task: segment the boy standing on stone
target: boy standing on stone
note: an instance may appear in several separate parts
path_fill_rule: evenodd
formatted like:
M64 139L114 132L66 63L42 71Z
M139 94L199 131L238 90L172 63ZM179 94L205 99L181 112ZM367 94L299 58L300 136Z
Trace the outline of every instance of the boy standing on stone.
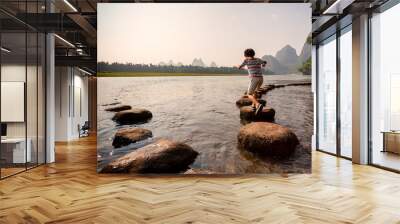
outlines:
M247 93L248 98L252 101L252 105L254 109L256 115L257 115L262 111L263 107L264 106L260 103L259 103L256 97L256 92L261 86L263 82L263 78L262 69L267 63L267 62L261 59L253 57L255 56L255 51L252 49L246 49L244 52L245 61L244 59L243 63L237 68L242 69L243 69L246 65L250 80L248 88Z

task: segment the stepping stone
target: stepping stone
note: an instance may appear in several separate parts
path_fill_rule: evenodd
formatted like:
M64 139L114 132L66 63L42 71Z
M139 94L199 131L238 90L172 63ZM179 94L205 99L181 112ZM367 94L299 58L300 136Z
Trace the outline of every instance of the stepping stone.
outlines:
M112 106L117 105L122 103L120 102L114 102L110 103L103 104L100 106Z
M256 93L255 95L256 99L260 99L262 96L262 94L260 93ZM244 94L243 98L244 97L245 98L249 97L247 95L247 91L245 91Z
M128 105L120 105L118 106L113 107L109 108L106 108L105 111L112 112L118 112L126 110L130 110L132 107Z
M101 171L103 173L152 173L156 174L165 173L178 173L183 172L189 169L189 165L193 163L198 155L198 152L194 151L189 145L165 139L161 139L156 142L135 150L113 161L104 167Z
M240 117L242 120L251 121L274 121L275 111L273 108L268 107L264 107L262 111L256 116L254 111L252 107L250 106L245 106L240 108Z
M122 125L129 124L133 124L142 123L146 122L152 118L152 114L149 110L143 109L137 109L139 108L135 109L121 111L116 113L112 119L113 120Z
M117 131L113 140L112 145L116 148L118 148L124 146L152 137L152 133L150 130L142 128L124 128L126 129L121 129Z
M297 136L289 129L280 125L272 123L264 122L253 122L242 127L239 132L238 137L238 144L240 148L254 153L262 156L280 158L287 158L295 151L296 147L299 143Z
M281 88L287 86L283 84L276 84L275 83L274 88Z
M252 105L252 102L247 96L243 96L243 97L236 101L236 105L239 107L248 106ZM258 99L258 100L261 104L265 106L266 105L266 101L262 99Z
M300 86L311 85L311 82L303 82L301 83L290 83L285 86Z
M271 85L266 85L263 87L261 87L267 91L267 92L275 88L275 86L270 84Z
M268 90L263 88L261 88L257 91L261 94L266 94Z
M261 93L257 93L256 91L255 96L256 97L254 98L259 99L263 96L262 95Z

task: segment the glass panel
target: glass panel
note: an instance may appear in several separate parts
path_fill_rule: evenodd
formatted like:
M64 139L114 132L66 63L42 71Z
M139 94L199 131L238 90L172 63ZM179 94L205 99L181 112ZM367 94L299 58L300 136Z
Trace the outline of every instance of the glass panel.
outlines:
M37 139L38 125L38 110L37 106L38 102L38 90L37 86L38 80L38 66L37 68L38 60L38 36L36 31L28 29L27 32L27 87L26 100L27 108L26 106L27 116L27 150L31 151L30 156L31 157L27 164L28 168L33 167L37 165L38 155L38 143ZM36 0L31 2L27 2L26 13L38 13L38 5ZM33 18L38 18L34 17L29 19L32 23L36 23Z
M33 167L37 165L38 155L38 141L37 143L38 121L37 117L38 115L37 106L38 90L37 86L38 80L38 69L37 65L38 61L38 51L37 47L38 43L38 37L36 32L28 32L27 35L27 73L27 80L26 84L27 88L26 98L27 108L26 106L27 114L27 148L30 153L28 153L29 158L27 163L28 168Z
M340 40L340 117L341 125L340 123L341 130L340 134L341 150L341 155L350 158L352 157L352 37L351 26L348 31L341 35Z
M1 58L0 62L1 68L1 102L2 141L0 145L0 177L3 178L10 175L45 162L45 69L45 35L34 30L20 21L11 18L0 11L1 48ZM0 6L12 12L19 13L19 17L24 13L43 13L45 10L45 0L39 1L9 1L5 2L1 1Z
M26 149L26 135L25 102L26 80L26 55L26 32L21 32L19 33L1 33L1 46L3 50L1 50L1 121L3 126L3 130L1 144L1 168L2 177L8 176L16 173L25 170L26 162L30 160L30 151Z
M318 49L318 119L318 149L332 153L336 153L336 42L335 35L328 40L320 45Z
M374 15L371 20L372 30L372 49L371 100L371 119L372 123L371 127L372 147L372 163L393 169L400 170L400 103L399 99L400 93L400 66L398 54L400 51L400 34L396 28L400 19L400 5L397 5L392 8L380 14Z
M39 32L38 39L39 37L38 46L38 164L42 164L45 163L45 61L46 57L45 50L45 35L40 33Z

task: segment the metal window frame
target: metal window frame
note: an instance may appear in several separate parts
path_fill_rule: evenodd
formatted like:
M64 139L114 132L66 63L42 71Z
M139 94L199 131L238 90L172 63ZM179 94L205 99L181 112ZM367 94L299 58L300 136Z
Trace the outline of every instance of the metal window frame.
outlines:
M340 26L339 21L334 25L336 29L336 32L319 41L316 45L316 93L316 134L315 132L316 140L316 151L322 152L331 155L348 160L352 161L352 158L342 155L341 144L341 130L340 103L341 97L340 93L341 69L340 60L341 62L340 51L340 45L341 39L340 41L341 36L347 32L351 32L352 29L348 30L352 23L350 23L342 27ZM336 41L336 102L336 152L334 153L324 150L319 147L319 88L320 90L319 81L319 50L320 44L326 41L334 36L336 37L330 41Z

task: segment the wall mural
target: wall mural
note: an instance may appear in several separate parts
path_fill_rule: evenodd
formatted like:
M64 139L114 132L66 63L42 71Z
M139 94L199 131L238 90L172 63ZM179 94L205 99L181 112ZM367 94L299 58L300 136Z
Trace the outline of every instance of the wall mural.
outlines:
M98 5L98 173L170 174L232 174L311 173L311 139L313 131L313 94L311 90L311 45L309 36L311 29L311 8L309 4L270 4L264 3L222 4L135 4L103 3Z

